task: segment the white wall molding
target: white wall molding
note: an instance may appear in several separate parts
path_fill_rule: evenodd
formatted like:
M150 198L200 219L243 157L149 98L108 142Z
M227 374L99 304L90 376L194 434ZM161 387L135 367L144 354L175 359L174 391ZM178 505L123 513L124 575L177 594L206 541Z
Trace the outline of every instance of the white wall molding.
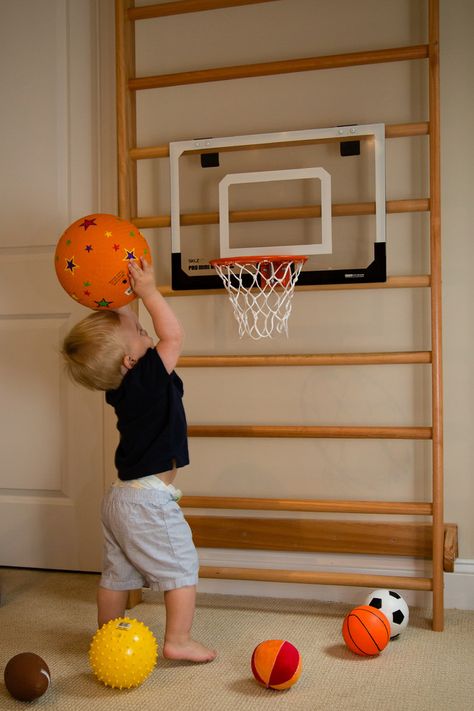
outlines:
M215 549L199 549L200 565L205 566L225 566L285 569L330 572L340 572L385 575L430 576L430 565L429 561L393 557L353 555L334 555L251 551L253 552ZM199 592L284 598L309 599L360 604L368 593L368 588L356 587L232 580L212 579L201 578L199 584ZM469 610L474 609L474 560L459 559L456 563L454 573L445 573L445 609L453 608ZM409 605L421 607L432 607L432 593L405 590L401 593Z

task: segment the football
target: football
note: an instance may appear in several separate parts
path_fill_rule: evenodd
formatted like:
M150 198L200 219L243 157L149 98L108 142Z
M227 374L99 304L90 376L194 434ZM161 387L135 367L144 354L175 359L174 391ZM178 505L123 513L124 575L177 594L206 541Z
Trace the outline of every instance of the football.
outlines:
M409 619L409 609L407 604L401 595L394 591L386 589L378 589L369 594L364 603L382 611L388 619L390 624L390 638L395 639L407 627Z

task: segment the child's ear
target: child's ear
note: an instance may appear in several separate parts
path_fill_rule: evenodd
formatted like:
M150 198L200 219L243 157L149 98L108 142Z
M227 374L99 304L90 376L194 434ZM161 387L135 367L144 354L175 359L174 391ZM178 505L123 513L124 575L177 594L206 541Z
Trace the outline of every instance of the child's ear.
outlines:
M134 358L130 355L125 355L122 362L124 367L128 370L132 369L136 363L137 362L135 358Z

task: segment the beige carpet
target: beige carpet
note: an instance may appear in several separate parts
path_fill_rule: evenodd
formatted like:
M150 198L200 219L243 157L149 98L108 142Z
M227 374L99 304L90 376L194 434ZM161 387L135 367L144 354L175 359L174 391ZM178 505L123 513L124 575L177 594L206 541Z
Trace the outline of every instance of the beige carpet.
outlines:
M170 662L160 657L153 673L141 686L133 690L111 690L96 680L89 668L87 652L95 627L95 595L97 576L91 575L4 569L0 571L1 604L0 609L0 709L30 708L66 711L147 711L163 709L167 711L248 711L467 711L474 710L474 613L451 610L446 613L446 629L442 634L430 631L430 610L412 609L410 627L377 658L359 658L345 648L340 631L347 604L209 595L199 595L194 631L197 638L218 648L219 658L209 665ZM267 690L257 685L250 672L250 656L257 643L268 638L286 638L298 647L303 657L303 672L298 684L284 692ZM33 651L44 658L51 670L52 685L45 695L31 704L14 701L3 684L3 669L10 658L20 651ZM151 628L161 646L164 620L164 610L161 595L145 591L145 600L129 614L141 620Z

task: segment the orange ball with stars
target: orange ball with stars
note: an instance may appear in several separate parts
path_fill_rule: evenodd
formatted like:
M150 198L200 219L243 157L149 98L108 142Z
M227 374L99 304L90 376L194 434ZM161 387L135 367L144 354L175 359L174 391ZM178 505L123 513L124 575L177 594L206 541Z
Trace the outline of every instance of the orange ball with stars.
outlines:
M136 298L129 281L128 265L132 261L139 261L143 256L151 264L151 254L145 238L132 223L113 215L105 214L92 214L77 220L68 227L59 239L55 254L55 267L58 280L67 293L77 302L87 307L97 310L120 308Z

